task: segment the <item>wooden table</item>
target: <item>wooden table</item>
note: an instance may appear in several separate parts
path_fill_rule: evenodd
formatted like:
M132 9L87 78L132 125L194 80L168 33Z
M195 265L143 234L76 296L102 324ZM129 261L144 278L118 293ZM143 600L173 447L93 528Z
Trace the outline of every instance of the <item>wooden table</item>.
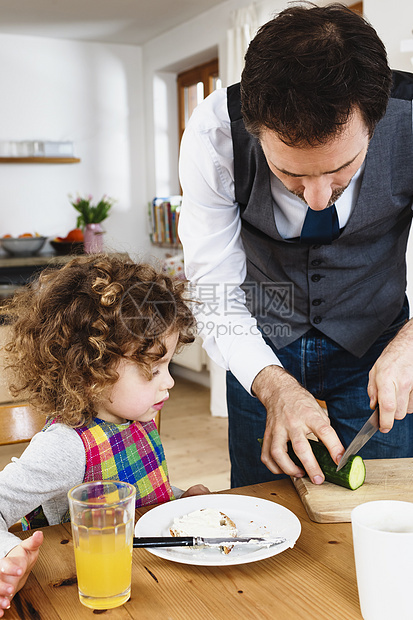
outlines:
M277 502L294 512L301 521L302 532L294 548L262 561L226 567L207 567L187 565L168 561L153 555L144 549L133 549L132 597L124 606L103 612L95 612L81 605L78 599L73 549L69 524L44 528L45 539L39 559L25 586L13 599L11 608L5 614L5 619L82 620L103 613L105 618L153 620L361 620L359 606L353 553L351 527L350 523L316 524L309 519L293 486L289 479L230 490L224 493L242 494ZM147 510L137 510L138 517ZM27 533L20 533L21 538L27 537Z

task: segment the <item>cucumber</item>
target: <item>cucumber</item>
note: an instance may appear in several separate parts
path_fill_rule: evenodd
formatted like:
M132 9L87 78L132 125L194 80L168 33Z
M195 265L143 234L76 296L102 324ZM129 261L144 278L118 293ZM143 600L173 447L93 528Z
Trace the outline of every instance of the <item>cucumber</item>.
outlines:
M353 490L358 488L365 482L366 471L364 462L362 457L356 455L350 458L344 467L337 473L337 466L331 457L326 447L321 442L309 439L310 444L317 461L327 481L344 487ZM288 454L295 464L305 470L305 469L293 450L291 442L288 442Z

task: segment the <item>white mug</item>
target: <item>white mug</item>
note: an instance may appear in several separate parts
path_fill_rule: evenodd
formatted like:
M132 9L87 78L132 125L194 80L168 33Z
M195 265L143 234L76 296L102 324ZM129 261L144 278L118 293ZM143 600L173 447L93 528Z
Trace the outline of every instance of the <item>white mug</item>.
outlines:
M379 500L361 504L352 510L351 517L358 588L361 612L364 620L413 620L413 503L393 500Z

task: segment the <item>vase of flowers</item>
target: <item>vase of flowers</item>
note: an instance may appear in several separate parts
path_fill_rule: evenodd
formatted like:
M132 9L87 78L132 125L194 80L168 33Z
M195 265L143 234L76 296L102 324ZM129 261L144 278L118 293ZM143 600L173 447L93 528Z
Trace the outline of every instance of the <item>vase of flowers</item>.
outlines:
M104 231L100 223L90 223L85 226L84 233L84 249L85 253L89 254L94 253L99 253L103 252L103 237Z
M100 200L96 205L92 204L93 198L92 194L85 197L78 196L74 201L70 196L71 205L80 213L77 219L77 228L82 228L84 233L84 251L87 253L98 253L103 251L103 240L104 230L101 224L108 216L109 212L115 201L111 198L105 195Z

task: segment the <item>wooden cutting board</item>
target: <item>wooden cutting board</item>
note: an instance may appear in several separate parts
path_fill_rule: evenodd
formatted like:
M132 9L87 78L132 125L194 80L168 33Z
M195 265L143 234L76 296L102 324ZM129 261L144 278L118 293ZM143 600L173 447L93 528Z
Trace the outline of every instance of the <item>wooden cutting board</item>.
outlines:
M354 491L345 488L325 481L322 485L315 485L311 483L308 477L302 478L292 478L295 487L311 520L321 523L350 522L350 515L353 508L362 503L375 500L388 499L407 501L413 502L413 458L365 460L366 470L366 479L363 485Z

